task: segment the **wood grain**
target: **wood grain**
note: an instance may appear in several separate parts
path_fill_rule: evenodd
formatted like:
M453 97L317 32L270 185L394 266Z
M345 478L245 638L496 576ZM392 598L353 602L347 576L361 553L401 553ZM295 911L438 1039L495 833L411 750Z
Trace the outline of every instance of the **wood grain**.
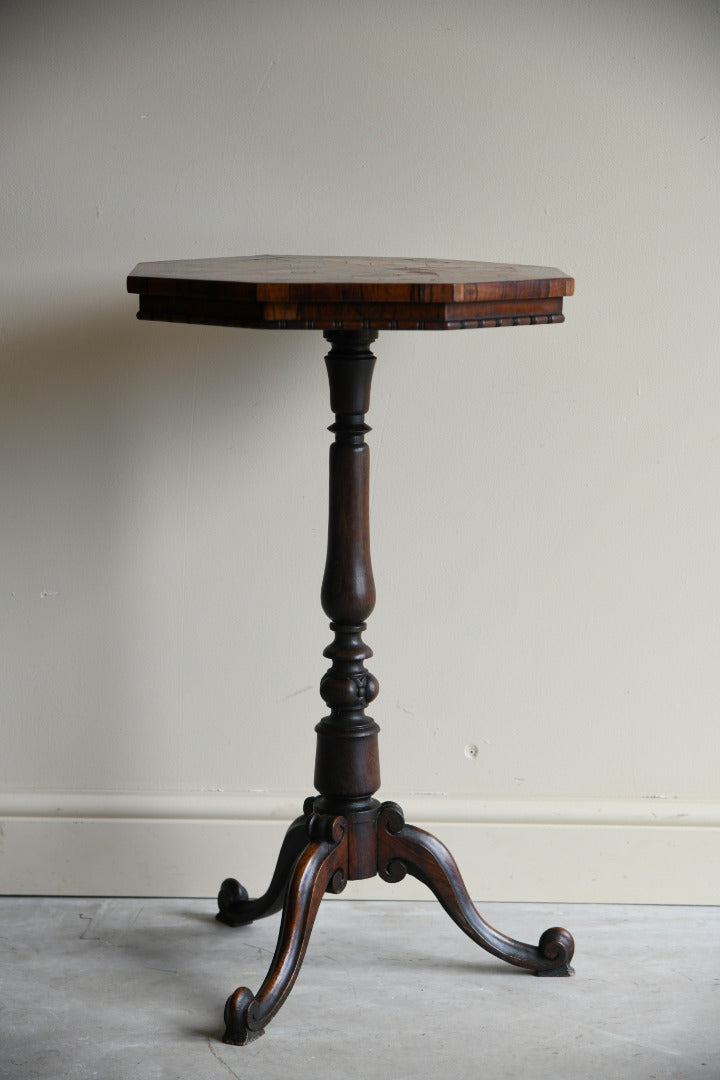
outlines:
M430 259L288 256L254 256L243 257L140 263L128 277L128 291L139 294L139 319L273 329L458 329L491 326L562 322L562 300L574 292L573 278L554 267Z

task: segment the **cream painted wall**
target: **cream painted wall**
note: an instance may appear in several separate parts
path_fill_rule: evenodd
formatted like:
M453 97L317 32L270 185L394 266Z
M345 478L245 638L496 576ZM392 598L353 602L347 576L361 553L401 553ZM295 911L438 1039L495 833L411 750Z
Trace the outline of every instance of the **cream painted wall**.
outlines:
M323 649L330 637L318 600L324 557L328 405L321 336L136 323L124 278L137 261L266 252L435 256L555 264L578 280L564 326L464 333L380 335L371 414L373 557L379 600L367 633L382 691L373 711L382 728L383 792L450 842L475 896L495 899L720 901L720 451L719 4L707 2L409 2L45 2L22 0L0 9L2 262L0 815L3 827L0 891L211 894L228 872L261 889L285 826L310 790ZM344 894L389 896L379 881Z

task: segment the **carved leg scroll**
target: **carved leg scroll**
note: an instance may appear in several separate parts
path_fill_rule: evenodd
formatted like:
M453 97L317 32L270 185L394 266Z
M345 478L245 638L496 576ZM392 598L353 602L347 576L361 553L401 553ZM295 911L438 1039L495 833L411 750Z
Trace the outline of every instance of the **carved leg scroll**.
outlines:
M453 920L470 938L489 952L513 965L528 969L538 975L553 976L566 976L574 974L570 963L574 950L574 942L571 934L563 928L550 928L543 933L537 947L517 941L497 931L481 918L471 900L454 859L446 847L428 832L405 824L402 810L395 803L385 803L380 809L378 821L378 873L387 882L397 882L409 873L427 885Z
M277 947L268 973L258 993L254 996L248 988L240 987L228 998L225 1008L225 1033L222 1041L236 1045L244 1045L262 1035L265 1027L277 1013L288 996L301 967L316 914L324 892L341 892L347 881L348 850L346 822L343 818L315 814L306 821L310 841L296 860L287 889Z

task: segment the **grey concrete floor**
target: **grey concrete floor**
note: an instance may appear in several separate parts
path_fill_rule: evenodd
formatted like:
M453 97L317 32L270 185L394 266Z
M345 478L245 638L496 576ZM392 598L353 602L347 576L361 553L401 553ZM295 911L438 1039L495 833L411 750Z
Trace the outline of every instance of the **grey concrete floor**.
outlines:
M547 1078L642 1080L720 1080L720 908L597 906L479 905L482 914L499 929L534 944L547 925L566 925L577 938L574 979L538 979L490 957L466 938L435 903L326 901L321 907L301 973L289 999L261 1039L244 1048L221 1043L223 1000L238 984L259 988L275 945L279 916L233 930L215 922L210 900L168 900L0 898L0 1077L4 1080L151 1080L301 1079L332 1074L342 1080L374 1080Z

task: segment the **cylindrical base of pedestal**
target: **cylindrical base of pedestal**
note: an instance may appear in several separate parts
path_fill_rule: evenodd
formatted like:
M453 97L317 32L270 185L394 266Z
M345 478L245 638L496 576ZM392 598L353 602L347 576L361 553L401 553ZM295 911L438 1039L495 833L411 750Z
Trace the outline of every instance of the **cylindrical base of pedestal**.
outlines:
M316 725L317 741L314 784L319 793L331 800L339 800L347 805L347 809L367 801L380 787L380 776L378 739L379 726L368 717L362 725L342 729L327 719Z

